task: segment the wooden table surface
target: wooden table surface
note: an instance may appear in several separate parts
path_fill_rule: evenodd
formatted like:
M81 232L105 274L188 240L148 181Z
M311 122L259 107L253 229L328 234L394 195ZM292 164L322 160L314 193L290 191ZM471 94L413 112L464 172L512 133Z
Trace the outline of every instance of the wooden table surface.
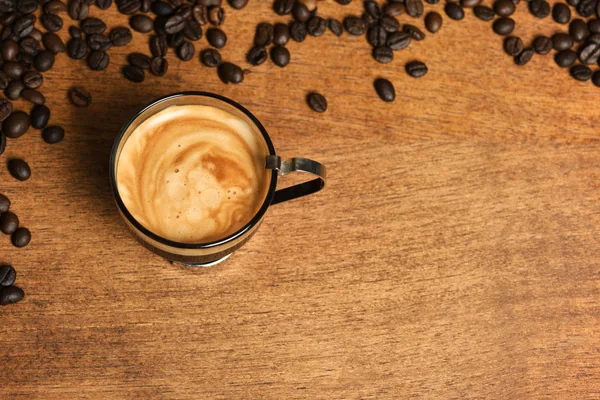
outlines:
M469 10L461 23L445 18L441 32L396 53L393 64L376 64L363 37L325 35L289 45L293 62L284 70L269 63L253 69L242 85L225 85L196 58L184 64L169 53L170 71L163 79L149 76L143 84L131 84L118 74L129 52L147 49L146 36L136 33L131 46L111 49L109 70L94 73L62 54L43 85L54 123L64 124L68 134L62 144L47 146L35 130L9 143L3 162L14 155L28 159L34 174L28 182L18 182L0 167L1 191L13 200L13 209L34 235L28 248L14 249L6 236L0 238L0 261L13 263L26 297L20 304L0 309L0 398L6 399L600 399L600 156L600 88L573 80L548 57L537 56L520 68L502 51L502 39L491 32L491 24L476 19ZM129 235L113 204L107 176L109 151L120 126L137 108L159 96L182 90L209 90L238 100L262 121L282 157L303 156L319 160L329 168L328 186L319 194L271 207L259 233L225 263L207 270L174 266L146 251ZM242 11L227 10L225 29L230 38L223 58L242 64L257 22L287 20L270 12L270 1L253 1ZM523 1L517 8L515 33L528 41L538 33L551 34L559 28L550 20L533 20ZM78 110L66 102L66 90L76 84L91 90L93 105ZM392 105L379 101L372 87L374 78L387 77L396 85L397 99ZM329 0L320 3L320 15L340 17L361 9L358 0L344 8ZM308 91L319 91L327 96L330 108L323 114L314 113L304 103ZM420 80L408 77L403 64L414 59L426 61L430 72ZM114 8L103 13L93 6L91 15L106 18L111 27L128 23ZM208 47L203 37L196 50Z

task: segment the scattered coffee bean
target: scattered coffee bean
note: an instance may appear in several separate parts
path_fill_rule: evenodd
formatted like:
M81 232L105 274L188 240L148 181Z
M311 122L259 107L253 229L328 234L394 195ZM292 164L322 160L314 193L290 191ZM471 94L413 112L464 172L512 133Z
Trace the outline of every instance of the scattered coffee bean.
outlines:
M16 231L12 233L11 239L13 246L17 247L18 248L22 248L26 246L30 243L31 239L31 234L30 232L27 228L21 227L16 230ZM2 289L5 290L7 289Z
M319 93L315 92L312 92L307 95L307 102L310 108L315 111L319 113L324 113L327 109L328 105L327 101L325 97Z
M194 20L189 20L191 21L187 21L183 31L184 36L188 39L192 41L196 41L201 39L203 34L202 28L201 27L199 23Z
M153 75L158 76L162 76L166 74L168 70L168 62L165 58L161 57L155 57L152 61L150 67L150 71Z
M0 99L0 122L3 121L9 117L13 111L13 106L11 102L5 99ZM1 210L0 208L0 212L2 212Z
M0 289L0 305L9 305L14 304L20 301L24 298L24 294L23 290L16 286L11 286Z
M147 55L140 53L132 53L128 56L128 60L130 64L138 67L144 69L149 69L150 67L151 59Z
M43 81L43 77L39 72L35 71L31 71L24 74L22 78L22 81L25 87L28 88L34 89L38 88L42 85ZM2 108L2 104L0 101L0 121L2 121L2 111L1 113Z
M389 35L386 42L387 46L394 50L401 50L405 48L410 44L411 38L411 34L406 32L396 32Z
M173 48L177 48L182 45L185 40L185 39L182 33L178 33L171 35L167 36L167 42L169 47Z
M12 266L8 265L0 265L0 287L5 287L12 286L14 283L16 279L16 271Z
M584 64L588 64L589 65L597 63L600 56L600 41L593 42L595 41L588 40L588 42L581 48L579 56L580 61Z
M317 37L322 36L325 32L327 28L327 24L326 20L318 16L314 16L308 21L307 26L307 32L311 35Z
M248 0L228 0L228 4L234 9L241 9L245 7L248 3Z
M423 32L417 27L413 25L409 24L404 24L403 29L404 32L410 34L410 37L415 40L418 41L425 39L425 33Z
M40 92L35 89L32 89L26 88L22 90L21 95L22 98L34 104L39 105L43 105L45 102L45 98Z
M19 220L17 216L13 213L8 211L0 214L0 230L5 234L10 235L18 229L19 225Z
M112 44L110 38L102 34L93 34L87 36L87 43L90 49L94 51L105 51L111 48Z
M2 66L3 71L9 78L14 79L18 79L22 76L24 72L24 68L22 64L23 63L13 62L5 62Z
M298 1L297 0L292 10L292 14L295 20L301 22L306 22L310 19L311 15L311 13L308 9L302 2Z
M18 2L17 3L17 9L20 13L24 14L28 14L32 13L37 10L38 6L38 4L36 0L22 0Z
M109 55L104 51L92 51L89 55L87 59L88 66L93 70L97 71L104 70L108 66L110 59Z
M515 64L521 66L526 64L530 61L533 56L534 52L534 50L530 48L526 49L525 49L519 53L519 54L514 57Z
M441 28L442 24L442 18L440 14L434 11L431 11L426 15L425 20L425 25L428 31L432 33L436 33Z
M577 4L576 9L577 13L581 16L585 18L589 17L593 14L595 13L597 5L597 0L582 0Z
M571 13L569 8L566 4L562 3L555 3L552 9L552 16L555 22L562 24L565 24L569 22L571 18Z
M31 15L25 15L18 18L13 22L12 29L12 33L18 38L23 38L27 36L32 32L34 28L34 24L36 20L35 16Z
M162 36L153 36L150 40L150 48L151 52L154 57L165 57L167 53L168 47L166 37Z
M288 65L290 61L290 53L288 49L282 46L274 46L271 50L270 55L272 60L274 64L280 67L284 67Z
M587 24L589 32L592 33L600 33L600 17L598 18L589 20Z
M387 2L383 10L384 15L394 17L398 16L402 14L406 11L404 5L404 4L396 2Z
M592 82L595 86L600 87L600 70L598 70L594 72L592 76Z
M101 20L97 18L89 17L81 22L81 28L85 33L89 35L94 34L99 34L103 33L106 29L106 24Z
M62 28L63 24L62 18L55 14L45 14L41 16L40 20L42 24L48 31L52 32L56 32L60 30Z
M290 32L290 36L294 41L298 42L302 42L306 39L307 33L306 24L301 22L296 21L292 21L289 25Z
M0 194L0 214L7 212L9 209L11 204L10 199L6 196L2 194ZM1 273L0 271L0 275L2 275ZM1 282L1 278L0 280Z
M524 46L522 40L518 37L512 36L510 36L505 39L504 44L504 49L507 54L511 56L515 56L519 54L523 51Z
M132 33L130 29L125 27L115 27L110 31L109 36L110 43L115 46L118 47L127 45L133 38Z
M40 50L40 43L36 40L35 39L30 37L26 37L19 42L19 46L20 52L34 56L38 54Z
M28 130L30 126L30 119L28 114L22 111L15 111L8 116L2 123L2 132L9 138L18 138L24 134Z
M515 11L515 5L512 0L496 0L493 4L493 9L494 11L498 16L505 17L511 16Z
M227 40L227 36L225 34L221 29L217 28L212 28L206 31L207 42L208 41L210 45L218 49L222 49L226 44Z
M115 4L117 5L117 9L123 14L128 15L132 15L139 11L141 7L141 1L139 0L115 0Z
M593 74L592 70L588 67L583 65L576 65L570 68L570 73L573 78L579 81L587 81L591 79Z
M338 37L342 35L343 31L343 27L340 21L339 21L335 19L329 19L328 22L328 26L332 33L333 33Z
M160 17L166 17L171 15L175 12L174 11L173 7L168 3L163 1L155 1L151 3L151 11L155 14Z
M186 23L184 18L180 15L174 14L167 19L164 26L164 29L167 34L174 34L183 31L184 28Z
M59 13L67 11L67 7L65 3L59 0L50 0L49 2L45 3L44 7L44 11L47 13L54 14L59 14Z
M268 55L265 47L262 47L256 46L251 49L247 55L247 60L250 64L255 66L260 65L266 61L268 57Z
M346 30L350 35L355 36L360 36L364 34L366 30L366 25L364 21L360 18L353 16L349 16L344 19L343 23Z
M83 31L79 28L74 26L70 26L69 29L69 33L72 38L78 39L82 38L83 34Z
M42 137L45 142L49 144L54 144L59 142L63 140L64 136L64 129L59 126L50 126L43 129L42 133Z
M74 106L79 107L88 107L92 102L92 97L90 93L85 89L76 85L69 90L68 95L70 101Z
M421 0L405 0L404 4L407 14L412 17L415 18L421 17L424 11L424 7L423 4Z
M231 83L236 84L241 83L244 79L244 74L241 68L234 64L228 62L224 62L219 65L217 69L219 78L226 84ZM284 49L284 47L278 47Z
M184 41L179 47L177 47L176 53L178 57L179 58L184 61L188 61L192 59L194 55L195 51L195 49L192 43L188 41Z
M490 21L494 19L495 15L494 11L489 7L480 5L474 7L473 11L476 17L482 20L486 21Z
M12 39L8 39L3 42L0 49L2 58L5 61L16 61L20 49L18 43Z
M375 60L381 63L388 63L392 61L393 59L393 52L392 50L389 46L386 45L373 48L372 55Z
M18 80L13 80L15 81L11 81L5 90L4 93L7 98L11 100L15 100L19 99L24 88L25 88L23 83L22 82Z
M382 12L381 8L377 2L373 0L366 0L363 5L366 12L370 15L376 19L378 19L382 17Z
M47 50L43 50L38 53L34 60L34 65L36 69L40 72L44 72L50 69L54 65L55 57L53 53Z
M57 34L50 32L48 32L43 35L43 43L45 48L55 54L60 53L65 51L66 49L65 45L61 38Z
M553 44L551 39L545 36L539 36L534 39L533 43L533 47L535 51L539 54L544 55L548 53L549 53L552 48Z
M494 21L492 26L495 33L502 36L508 35L512 33L514 29L515 23L513 19L508 17L500 17Z
M151 32L154 28L154 21L148 16L142 14L138 14L130 17L130 25L133 30L138 32L145 33Z
M464 8L473 8L477 6L481 3L481 0L460 0L460 5Z
M70 58L75 59L82 59L87 54L88 48L86 42L82 39L71 39L67 44L67 53Z
M387 37L388 35L384 28L378 25L374 25L370 27L367 33L367 39L371 46L376 47L382 46L386 44Z
M386 32L391 33L398 31L400 27L400 25L397 19L393 17L385 15L381 18L380 18L378 23Z
M281 46L285 46L289 40L290 36L289 29L288 25L282 23L278 23L274 25L273 36L273 44Z
M559 52L555 55L555 60L556 64L560 67L565 68L572 66L575 62L577 58L577 55L573 50L569 49L568 50L564 50Z
M109 8L112 4L112 0L96 0L95 3L98 8L102 10L105 10ZM144 12L148 12L149 10L149 8L148 8L144 11L145 10L141 10ZM148 5L149 7L149 2Z
M16 179L20 181L25 181L29 179L31 175L31 170L27 162L21 159L10 159L8 162L8 169L10 174Z
M560 51L564 50L569 49L573 46L574 42L571 36L565 33L558 33L552 36L552 38L553 47L556 51Z
M549 3L545 0L531 0L529 3L529 9L531 14L538 18L542 19L547 17L550 13L550 7Z
M335 0L338 4L342 5L346 5L351 4L349 3L353 0Z
M461 6L457 3L451 2L447 2L444 9L447 16L452 19L455 20L462 20L464 17L464 11Z
M122 72L125 78L132 82L138 83L143 81L145 79L145 75L144 70L136 66L130 65L126 65L128 66L123 67Z
M223 22L225 17L225 13L224 9L216 6L215 6L208 8L208 21L212 24L216 26L220 26Z
M408 74L413 77L416 78L424 76L428 71L428 69L425 63L418 61L413 61L406 64L405 69Z
M583 20L578 18L571 21L569 28L569 33L575 42L579 42L586 38L589 33L587 24Z
M286 15L291 13L296 1L294 0L275 0L274 4L273 5L274 11L279 15Z
M89 10L89 3L85 0L69 0L68 11L70 17L75 20L82 20L87 18Z
M394 101L395 97L395 90L393 84L388 80L383 78L379 78L375 80L374 85L376 91L378 95L382 100L386 102L390 102Z
M201 62L206 66L211 67L216 67L221 64L221 56L219 52L217 50L213 49L206 49L201 52L200 55Z
M32 110L30 114L31 124L32 128L41 129L45 128L49 120L50 116L50 109L44 105L35 105Z

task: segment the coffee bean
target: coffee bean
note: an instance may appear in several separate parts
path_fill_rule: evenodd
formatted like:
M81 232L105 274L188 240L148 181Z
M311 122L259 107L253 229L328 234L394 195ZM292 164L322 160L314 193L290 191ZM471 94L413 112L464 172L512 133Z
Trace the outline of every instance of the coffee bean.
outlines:
M545 0L533 0L529 1L529 9L531 14L538 18L546 18L550 13L550 7L549 3Z
M391 33L398 31L400 27L400 25L396 18L389 16L385 15L381 18L380 18L378 23L386 32Z
M307 35L307 31L306 24L301 22L296 21L292 21L289 25L290 32L290 36L294 41L299 42L303 42L305 39Z
M16 271L12 266L8 265L0 265L0 287L5 287L12 286L14 283L16 279ZM1 197L3 195L0 195L0 199Z
M14 304L20 301L24 298L24 294L23 290L15 286L11 286L0 289L0 305L7 305Z
M600 87L600 70L598 70L594 72L592 76L592 82L595 86Z
M569 49L568 50L564 50L559 52L555 55L555 61L557 65L563 68L569 67L573 65L577 59L577 55L573 50Z
M105 51L111 48L112 44L110 38L102 34L91 34L93 35L88 35L87 39L87 43L90 49L94 51Z
M325 32L327 28L327 24L326 20L318 16L314 16L308 21L307 26L307 32L311 35L317 37L322 36Z
M184 61L188 61L192 59L194 55L195 51L195 49L192 43L188 41L184 41L179 47L177 47L176 53L178 57L179 58Z
M43 39L42 41L46 49L50 51L55 54L63 52L66 50L65 45L61 38L56 34L51 32L47 32L43 35Z
M150 67L150 71L153 75L158 76L162 76L166 74L168 70L168 62L165 58L161 57L155 57L152 61Z
M99 34L103 33L106 29L106 24L98 18L89 17L81 22L81 28L86 34L90 35L95 34Z
M285 47L279 46L273 46L270 52L271 59L275 65L280 67L284 67L288 65L290 60L290 52Z
M375 60L381 63L388 63L392 61L393 59L393 52L392 50L389 46L386 45L373 48L372 55Z
M17 2L17 11L18 11L23 14L28 14L32 13L37 10L38 6L37 0L21 0Z
M291 13L295 3L295 0L275 0L274 4L273 5L274 11L279 15L284 15L289 14Z
M452 2L447 2L444 9L447 16L452 19L455 20L462 20L464 17L464 11L460 5L456 3Z
M382 11L379 5L376 1L371 0L367 0L365 1L364 2L364 6L365 12L366 12L374 18L377 19L381 18L382 14Z
M0 51L4 61L15 61L17 58L20 49L18 44L15 40L8 39L2 43Z
M216 28L212 28L207 30L206 35L208 43L212 46L218 49L225 47L227 41L227 37L224 32L220 29Z
M504 44L504 49L507 54L511 56L515 56L522 52L524 46L522 41L519 37L511 36L510 36L505 39Z
M0 99L0 121L3 121L9 117L13 111L13 106L11 102L5 99ZM2 212L1 210L0 208L0 212Z
M191 21L187 21L183 31L184 36L188 39L192 41L196 41L201 39L203 34L202 29L200 24L194 20L189 20Z
M280 46L285 46L289 40L290 34L288 25L282 23L278 23L274 25L273 34L273 43Z
M213 49L207 49L202 51L200 55L201 61L205 66L212 67L216 67L221 64L221 56L219 52L217 50Z
M386 42L387 46L394 50L401 50L405 48L410 44L411 38L411 34L406 32L396 32L389 35Z
M418 61L413 61L406 64L405 69L408 74L413 77L416 78L424 76L428 71L428 69L425 63Z
M375 47L384 46L386 42L388 34L381 26L377 25L373 25L368 31L367 35L367 39L371 46Z
M508 35L512 33L514 29L515 23L513 19L508 17L500 17L494 21L492 26L495 33L503 36Z
M473 8L477 6L481 3L481 0L460 0L460 5L464 8Z
M589 35L587 24L581 19L574 19L569 26L569 33L575 42L579 42Z
M2 65L2 69L10 79L18 79L22 76L24 72L24 68L22 64L23 63L14 62L10 61L12 62L6 62Z
M534 52L534 50L530 48L522 50L519 54L518 54L514 56L514 63L520 66L527 64L530 61L533 56Z
M411 38L415 40L420 41L424 39L425 37L425 33L424 33L417 27L413 25L409 24L404 24L403 29L404 32L410 34Z
M382 100L386 102L390 102L394 101L395 97L395 90L393 84L388 80L383 78L379 78L375 80L374 85L376 91L378 95Z
M553 47L556 51L560 51L564 50L569 49L573 46L574 42L570 35L569 35L565 33L558 33L552 36L552 38Z
M18 229L19 225L19 220L17 216L12 212L8 211L0 214L0 230L5 234L10 235Z
M6 196L2 194L0 194L0 214L7 212L9 209L11 204L10 199ZM3 279L2 277L3 275L0 267L0 281L1 283Z
M442 24L442 18L440 14L434 11L431 11L426 15L425 20L425 25L428 31L432 33L435 33L441 28Z
M30 243L31 239L31 235L30 231L26 228L20 227L12 234L11 239L13 246L18 248L22 248L26 246ZM2 289L2 295L6 290L7 289Z
M364 34L366 30L366 24L362 19L355 16L349 16L344 19L343 23L346 30L350 35L355 36L360 36Z
M43 129L42 133L42 137L45 142L49 144L55 144L63 140L64 136L64 129L59 126L51 126Z
M295 20L300 22L304 22L308 21L311 17L311 13L308 9L302 2L298 1L297 1L293 7L292 12L292 14Z
M34 104L41 105L45 104L45 98L40 92L35 89L24 88L21 93L21 97L30 102Z
M67 44L67 53L71 58L76 59L81 59L86 56L88 50L87 45L83 39L71 39Z
M28 54L34 56L38 54L40 50L40 43L36 40L30 37L28 37L21 39L19 43L20 53L23 53Z
M263 63L267 60L268 57L267 52L265 47L259 46L255 46L248 52L247 56L247 60L250 64L255 66L259 65Z
M92 101L92 97L90 93L82 87L76 86L70 89L68 93L69 100L74 106L82 108L83 107L88 107Z
M200 25L204 25L208 23L208 12L206 7L197 5L193 7L192 12L193 19Z
M123 14L128 15L132 15L139 11L141 7L141 1L139 0L115 0L116 6L117 4L117 9Z
M89 10L89 6L86 0L70 0L68 6L68 13L71 18L75 20L82 20L88 17Z
M223 8L217 7L210 7L208 10L208 21L212 24L216 26L220 26L223 22L225 17L225 12Z
M24 87L23 83L19 80L13 80L15 81L11 81L5 90L5 95L8 99L13 100L18 100L21 95L22 90L23 91Z
M222 4L222 0L197 0L197 4L202 5L207 7L216 6L220 7Z
M590 33L600 33L600 19L596 18L598 19L594 19L588 20L587 25L588 29Z
M576 10L580 16L587 18L588 17L595 13L597 5L597 0L580 0L576 7Z
M424 7L423 4L421 0L405 0L404 4L407 14L412 17L415 18L421 17L424 11Z
M562 3L555 3L552 9L552 16L555 22L562 24L565 24L569 22L571 17L571 13L569 8L566 4Z
M3 134L5 133L0 132L0 155L1 155L5 152L6 146L6 135Z
M111 44L117 47L124 46L131 42L132 38L133 40L131 29L124 27L116 27L110 30L109 39Z
M164 17L172 15L174 12L174 10L172 6L166 2L162 1L158 0L160 1L155 1L151 3L151 11L158 16L162 16Z
M79 28L74 26L70 26L69 29L69 33L72 38L78 39L82 38L83 31Z
M30 119L28 114L22 111L17 111L12 113L2 122L2 132L9 138L18 138L24 134L28 130L30 126Z
M132 53L128 56L128 60L130 64L138 67L144 69L149 69L150 67L151 59L147 55L140 53Z
M315 111L319 113L322 113L326 111L328 106L326 98L322 95L318 93L314 92L312 92L307 95L307 102L310 108Z
M65 3L59 0L51 0L44 5L44 10L46 13L53 14L58 14L58 13L67 11L67 7Z
M37 129L41 129L45 127L49 120L50 116L50 112L49 108L44 105L38 105L40 104L34 106L30 114L31 126Z
M192 19L192 8L190 5L186 4L180 4L176 9L174 14L179 15L184 18L183 19L187 21Z
M245 7L248 3L248 0L228 0L228 4L234 9L241 9Z
M384 15L394 17L398 16L402 14L406 11L403 3L397 3L387 2L383 10Z
M567 4L572 5L570 6L575 7L579 4L580 0L567 0Z
M493 9L496 14L502 17L507 17L511 15L515 12L515 5L512 0L496 0L493 4Z
M473 11L476 17L477 17L482 20L486 21L490 21L494 19L495 13L490 7L479 5L478 6L474 7Z
M583 65L576 65L570 68L570 75L575 79L579 81L587 81L591 79L593 74L592 70L588 67Z
M145 75L144 70L136 66L130 65L126 65L128 66L123 67L122 72L125 78L132 82L138 83L143 81L145 79Z
M338 37L342 35L343 31L343 27L340 21L330 18L327 22L329 28L334 35L338 36Z
M183 44L185 40L185 39L182 33L178 33L171 35L167 36L167 42L169 47L173 48L177 48Z
M54 65L55 57L53 53L47 50L42 50L44 51L39 52L34 61L34 65L37 70L41 72L44 72L50 69Z
M112 0L95 0L95 3L98 8L102 10L106 10L107 9L112 5ZM148 12L149 9L145 9L147 10L143 12Z
M25 15L18 18L13 22L12 29L12 34L18 38L23 38L29 35L33 31L36 18L32 15ZM8 27L5 25L5 29Z
M241 68L234 64L228 62L224 62L219 65L217 71L218 71L218 75L222 82L226 84L230 83L237 84L242 82L244 78L244 74ZM283 47L274 46L282 49L286 49Z
M167 53L168 47L166 37L162 36L156 36L156 35L150 38L150 48L151 52L154 57L165 57Z
M179 15L175 14L175 15L170 16L167 20L164 27L166 33L169 34L174 34L183 31L183 30L185 26L185 21L183 17Z
M588 64L589 65L597 63L600 56L600 43L588 41L585 45L581 48L579 56L580 61L584 64Z
M8 169L10 174L16 179L20 181L25 181L29 179L31 175L31 170L27 162L21 159L10 159L8 162ZM5 233L11 233L9 232L3 231ZM2 214L4 215L8 213ZM18 219L17 224L18 226Z
M142 14L131 16L130 21L130 25L133 30L139 32L143 33L147 33L152 31L154 27L154 22L151 18L147 16Z
M16 1L14 0L4 0L0 1L0 13L9 13L13 12L16 8Z
M539 54L544 55L548 53L549 53L552 48L552 40L549 38L545 36L539 36L534 39L533 43L533 47L535 51Z

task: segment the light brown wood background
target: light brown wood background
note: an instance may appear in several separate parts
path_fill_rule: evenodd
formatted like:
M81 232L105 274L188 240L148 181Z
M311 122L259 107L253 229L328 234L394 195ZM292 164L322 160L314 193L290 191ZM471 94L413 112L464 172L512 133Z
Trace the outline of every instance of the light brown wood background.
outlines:
M28 159L34 172L28 183L16 182L0 167L0 191L11 197L15 211L34 236L29 248L13 249L8 237L0 237L0 261L13 263L27 296L21 304L0 309L0 398L15 399L594 399L600 398L600 131L600 87L574 81L548 57L537 56L521 68L502 52L502 40L468 11L464 22L445 20L441 32L396 53L394 62L384 66L373 61L364 38L324 36L289 45L293 62L283 70L269 63L253 69L241 86L225 85L196 58L184 64L169 53L169 75L133 85L118 74L128 52L147 49L146 38L138 33L130 47L110 49L111 65L105 72L92 72L62 54L42 87L52 111L52 122L64 125L68 134L62 144L47 146L34 129L18 140L11 140L2 162L15 155ZM282 157L303 156L322 161L329 169L328 186L317 195L272 207L258 234L225 263L213 268L197 269L170 265L139 246L126 230L113 204L107 177L108 154L120 126L137 108L159 96L182 90L206 90L229 96L246 106L264 123ZM270 11L270 1L253 1L242 11L227 10L225 29L230 39L223 58L242 64L257 22L285 20ZM527 40L539 32L549 34L560 28L552 22L532 19L523 1L518 7L516 33ZM65 91L77 83L93 92L93 106L80 111L67 104ZM381 75L396 84L397 101L387 105L377 98L371 82ZM310 111L303 98L312 89L327 95L330 109L323 115ZM329 0L319 3L321 15L341 17L360 9L359 0L344 8ZM423 79L412 79L404 73L404 63L414 59L426 61L430 71ZM104 15L114 27L128 20L113 9L104 13L93 7L91 15ZM203 38L196 50L208 46Z

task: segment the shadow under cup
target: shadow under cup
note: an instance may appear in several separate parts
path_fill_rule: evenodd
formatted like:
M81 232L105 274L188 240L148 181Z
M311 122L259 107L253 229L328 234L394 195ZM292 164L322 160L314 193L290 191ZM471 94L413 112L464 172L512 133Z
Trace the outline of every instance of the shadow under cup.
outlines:
M225 259L249 240L260 225L269 206L319 191L324 187L326 172L325 167L319 163L305 158L295 158L282 162L276 154L272 143L262 124L245 108L232 100L215 94L203 92L184 92L166 96L154 101L137 112L122 128L114 143L110 158L109 173L111 186L118 209L129 229L141 244L154 253L170 261L188 265L207 266L215 264ZM120 195L117 183L117 172L120 155L127 140L139 125L152 116L168 107L178 105L200 105L218 108L242 119L248 123L257 134L261 134L267 153L264 167L272 172L266 175L269 180L267 194L261 206L252 219L237 232L216 241L195 244L175 242L164 238L152 232L139 223L126 208ZM280 190L276 191L278 175L285 175L292 172L304 172L314 175L312 180Z

